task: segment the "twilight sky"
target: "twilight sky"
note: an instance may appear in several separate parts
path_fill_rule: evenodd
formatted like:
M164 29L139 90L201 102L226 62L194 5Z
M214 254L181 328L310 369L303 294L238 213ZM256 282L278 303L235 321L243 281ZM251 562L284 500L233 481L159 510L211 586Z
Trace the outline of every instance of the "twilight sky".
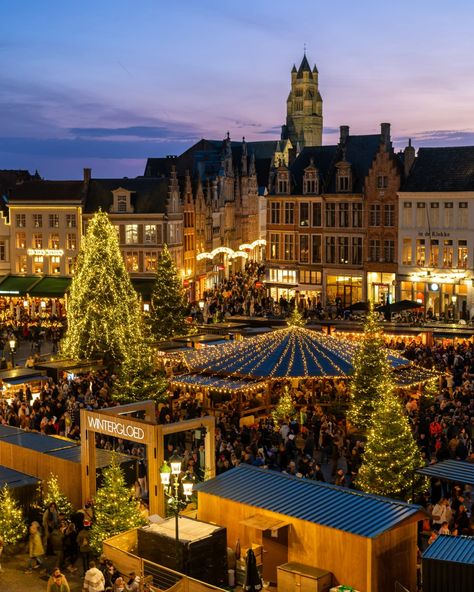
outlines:
M396 147L402 147L411 136L415 146L474 145L474 3L470 0L400 0L390 3L377 0L271 0L83 0L72 2L61 0L0 0L0 169L25 168L51 179L81 178L83 167L92 167L94 177L142 175L147 157L180 153L201 137L221 139L229 129L232 139L277 139L285 118L291 66L301 61L305 42L310 63L319 66L326 144L337 142L339 124L350 125L352 134L378 133L380 121L391 122Z

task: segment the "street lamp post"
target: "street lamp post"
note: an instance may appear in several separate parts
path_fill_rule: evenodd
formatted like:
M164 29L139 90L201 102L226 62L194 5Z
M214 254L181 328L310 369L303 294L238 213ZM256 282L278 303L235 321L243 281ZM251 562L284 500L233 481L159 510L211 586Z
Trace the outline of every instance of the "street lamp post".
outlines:
M16 342L15 338L11 338L9 341L10 352L11 356L12 368L15 368L14 354L16 353Z
M168 500L167 505L171 514L175 517L176 560L180 557L179 533L179 514L181 510L185 508L192 493L193 485L193 480L188 476L181 476L183 459L175 453L169 458L169 466L166 460L160 470L161 483ZM181 569L184 568L181 561Z

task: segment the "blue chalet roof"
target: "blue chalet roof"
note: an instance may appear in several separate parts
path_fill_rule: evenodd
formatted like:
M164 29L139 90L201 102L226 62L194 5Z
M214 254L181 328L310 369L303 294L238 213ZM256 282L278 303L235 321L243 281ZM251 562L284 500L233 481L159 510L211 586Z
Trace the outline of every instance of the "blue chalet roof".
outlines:
M382 497L366 494L349 489L305 479L247 465L240 465L211 480L206 481L194 487L198 491L252 506L368 538L374 538L407 519L423 511L421 507Z
M0 466L0 488L7 484L10 489L13 489L17 487L21 487L25 485L35 485L41 481L37 478L27 474L13 470L4 466Z
M436 539L423 553L422 559L436 560L443 561L466 564L474 566L474 537L466 536L461 536L440 535Z
M192 369L211 374L252 378L299 378L331 376L336 377L348 376L353 373L352 359L359 346L356 342L336 338L301 327L291 326L242 341L233 341L209 350L199 350L187 357ZM392 352L388 356L389 363L394 368L410 365L408 360Z
M437 477L447 481L465 484L474 485L474 464L464 461L450 459L442 462L429 465L418 470L418 473L431 477Z

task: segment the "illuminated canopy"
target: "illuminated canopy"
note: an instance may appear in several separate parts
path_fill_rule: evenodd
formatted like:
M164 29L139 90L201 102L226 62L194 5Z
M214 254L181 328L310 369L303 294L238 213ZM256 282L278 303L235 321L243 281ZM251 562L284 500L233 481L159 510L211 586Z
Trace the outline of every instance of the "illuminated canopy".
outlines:
M249 244L245 243L240 245L239 248L241 250L252 250L257 247L260 246L265 246L266 244L266 240L264 239L258 239Z
M217 255L222 253L227 254L229 258L238 258L236 257L248 258L248 254L243 251L235 251L228 247L222 246L216 248L210 252L204 252L197 255L196 258L197 260L208 259L213 259Z

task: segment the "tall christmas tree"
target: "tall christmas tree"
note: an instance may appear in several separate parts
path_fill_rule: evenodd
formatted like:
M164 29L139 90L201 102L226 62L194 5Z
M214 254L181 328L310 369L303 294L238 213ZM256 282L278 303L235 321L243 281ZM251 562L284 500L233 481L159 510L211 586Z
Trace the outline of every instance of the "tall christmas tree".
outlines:
M409 501L424 488L424 478L414 472L423 465L423 460L412 434L408 419L393 386L385 382L385 391L381 391L373 415L371 426L368 433L363 462L356 480L356 485L364 492L391 497L405 501Z
M295 409L292 397L288 387L286 385L278 403L275 407L272 412L272 416L275 422L278 423L283 422L291 418L295 413Z
M16 501L12 496L8 487L5 485L0 491L0 536L3 541L3 545L6 546L13 544L19 541L25 536L27 531L22 509L21 509Z
M126 360L139 359L140 345L142 341L139 300L130 280L121 255L116 230L110 222L106 213L99 211L89 222L86 235L83 240L70 290L68 309L68 328L61 348L63 355L77 359L101 358L109 365L116 367Z
M151 328L153 336L156 340L165 340L177 335L183 335L187 333L188 329L186 321L187 308L182 283L178 276L176 267L172 259L167 245L165 245L160 256L151 302L150 319Z
M47 509L51 503L55 502L59 513L63 513L68 519L73 512L73 506L67 497L60 489L57 475L51 473L44 485L42 489L43 510Z
M357 350L353 360L354 372L351 379L350 390L350 405L348 415L348 419L352 425L361 430L367 430L370 425L375 403L386 390L390 388L392 371L387 358L387 352L383 338L382 331L377 320L377 316L371 304L364 328L364 332L360 346Z
M94 502L94 510L95 520L91 528L90 540L92 549L99 555L102 550L102 544L105 539L130 529L143 525L145 521L140 514L138 506L135 500L131 498L131 490L126 486L124 474L115 455L113 455L111 464L103 470L103 485L98 490Z

